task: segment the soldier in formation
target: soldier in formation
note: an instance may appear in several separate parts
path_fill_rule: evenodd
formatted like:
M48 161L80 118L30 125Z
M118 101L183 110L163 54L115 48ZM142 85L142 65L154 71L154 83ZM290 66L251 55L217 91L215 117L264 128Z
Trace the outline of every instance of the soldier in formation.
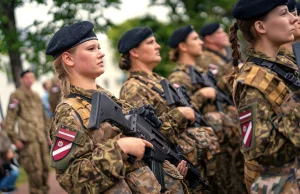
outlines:
M100 49L97 37L93 31L93 24L87 21L83 21L64 27L57 32L49 42L46 53L54 58L53 65L60 82L63 99L56 108L51 130L51 135L53 142L51 153L52 158L51 165L56 169L56 176L59 183L68 193L161 193L161 186L150 169L142 160L146 146L152 148L152 144L145 140L139 138L129 137L124 137L118 128L113 126L106 122L101 125L99 130L91 131L88 130L88 123L91 111L91 96L93 92L97 91L105 93L110 98L117 103L122 105L123 112L127 114L132 107L120 100L104 89L96 84L95 79L99 76L104 73L104 67L103 60L104 54ZM166 181L168 178L173 185L167 186L167 193L184 193L184 184L181 184L183 177L179 172L176 167L165 161L163 165L165 171L164 176ZM132 164L127 161L129 154L136 157L136 161ZM68 36L68 40L63 38Z
M300 106L298 100L292 88L297 87L297 81L292 82L286 74L294 74L295 70L277 57L280 46L294 40L295 22L297 22L297 17L290 13L287 6L288 0L278 0L274 1L262 0L255 1L249 0L239 0L233 9L232 16L238 20L230 27L230 40L232 45L233 55L233 66L237 66L241 56L238 39L237 32L241 31L244 39L249 45L248 57L240 70L236 69L233 79L233 96L240 120L241 149L245 159L245 180L247 187L249 193L299 193L300 184L299 171L299 157L300 137L299 116Z

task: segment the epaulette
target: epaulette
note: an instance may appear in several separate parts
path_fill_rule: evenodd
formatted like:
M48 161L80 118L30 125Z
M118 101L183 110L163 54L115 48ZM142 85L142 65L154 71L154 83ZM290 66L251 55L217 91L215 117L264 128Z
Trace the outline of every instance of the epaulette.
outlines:
M286 97L290 94L290 91L287 85L285 85L283 81L273 73L269 72L269 70L263 67L258 66L254 64L250 64L248 63L242 68L240 73L237 75L233 85L233 96L235 96L236 91L239 84L242 84L250 86L255 88L262 92L272 106L272 107L275 111L276 112L278 106L280 106L283 102Z

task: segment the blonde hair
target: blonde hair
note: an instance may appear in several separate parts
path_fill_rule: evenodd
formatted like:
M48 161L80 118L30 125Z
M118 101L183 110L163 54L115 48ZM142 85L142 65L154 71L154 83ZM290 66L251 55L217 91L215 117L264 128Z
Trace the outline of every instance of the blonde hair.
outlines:
M53 66L59 80L61 89L62 97L62 98L66 98L70 93L70 82L68 76L70 74L67 70L65 66L65 64L62 59L62 55L59 55L53 62ZM73 53L76 49L76 47L75 47L73 48L72 48L65 52Z

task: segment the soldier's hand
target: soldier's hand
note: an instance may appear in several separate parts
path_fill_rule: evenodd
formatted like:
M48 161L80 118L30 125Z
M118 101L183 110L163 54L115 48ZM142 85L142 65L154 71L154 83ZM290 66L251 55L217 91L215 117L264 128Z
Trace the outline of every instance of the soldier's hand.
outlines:
M125 137L120 139L117 141L118 144L125 154L129 154L135 156L136 158L136 160L140 160L143 158L146 146L147 147L152 148L153 146L151 143L145 140L139 138L129 137Z
M182 160L178 165L177 168L181 175L184 177L187 175L188 170L186 161Z
M205 88L201 88L199 91L203 97L204 96L206 99L212 99L210 100L214 101L216 97L216 90L214 88L210 87L204 87Z
M178 109L186 118L188 120L192 123L196 122L195 121L195 113L193 109L189 107L178 107Z
M24 144L19 140L18 140L14 143L18 150L22 150L24 148Z

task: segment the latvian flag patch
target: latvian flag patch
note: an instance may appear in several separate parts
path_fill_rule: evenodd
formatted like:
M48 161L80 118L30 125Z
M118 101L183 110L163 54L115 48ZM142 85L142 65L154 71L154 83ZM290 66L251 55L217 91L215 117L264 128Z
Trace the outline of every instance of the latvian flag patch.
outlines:
M66 156L67 156L71 149L73 142L75 139L77 132L73 132L62 128L61 127L57 135L56 141L52 150L52 157L54 161L56 161L60 160Z
M239 112L239 117L241 125L242 133L243 144L246 148L250 148L251 147L253 130L252 115L252 111L251 107L249 107L240 111Z

